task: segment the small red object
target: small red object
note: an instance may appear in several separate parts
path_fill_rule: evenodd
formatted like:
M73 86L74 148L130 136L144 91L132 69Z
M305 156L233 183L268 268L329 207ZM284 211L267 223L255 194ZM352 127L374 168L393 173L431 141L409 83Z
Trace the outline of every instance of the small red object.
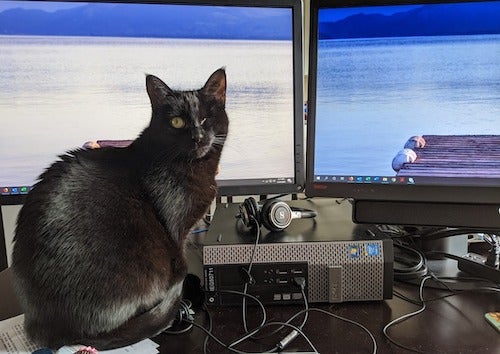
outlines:
M81 348L73 354L98 354L98 351L94 348L89 346L87 347L83 347Z

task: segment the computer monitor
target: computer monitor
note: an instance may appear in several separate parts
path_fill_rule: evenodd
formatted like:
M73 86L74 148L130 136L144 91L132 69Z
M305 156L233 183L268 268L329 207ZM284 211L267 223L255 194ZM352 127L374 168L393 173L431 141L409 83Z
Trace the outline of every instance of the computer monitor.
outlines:
M386 224L445 226L500 230L500 1L347 1L313 1L311 7L311 26L309 79L306 190L307 196L345 197L354 199L353 221Z
M94 1L86 2L8 1L0 0L0 187L2 204L20 204L43 170L65 151L81 147L89 141L107 144L125 144L136 137L149 123L151 110L145 87L145 74L155 74L175 89L199 89L216 69L225 67L228 81L226 109L230 120L230 127L217 178L220 195L297 193L304 187L303 136L302 12L300 0L261 0L139 1Z

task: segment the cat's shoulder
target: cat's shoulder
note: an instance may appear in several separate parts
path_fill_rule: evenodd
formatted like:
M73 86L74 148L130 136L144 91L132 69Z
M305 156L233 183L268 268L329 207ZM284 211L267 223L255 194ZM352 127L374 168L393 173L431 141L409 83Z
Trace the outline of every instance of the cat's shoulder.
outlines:
M55 165L60 164L66 166L81 166L85 168L95 166L99 166L101 165L109 167L122 165L133 158L133 154L131 154L130 149L113 147L103 147L105 148L91 149L78 148L76 149L70 150L63 154L58 156L58 160L53 164Z
M77 179L81 178L92 179L97 176L100 180L112 179L115 175L125 173L129 167L134 165L130 161L130 153L124 148L111 148L89 149L84 149L80 148L68 151L58 157L40 176L40 181L67 179Z

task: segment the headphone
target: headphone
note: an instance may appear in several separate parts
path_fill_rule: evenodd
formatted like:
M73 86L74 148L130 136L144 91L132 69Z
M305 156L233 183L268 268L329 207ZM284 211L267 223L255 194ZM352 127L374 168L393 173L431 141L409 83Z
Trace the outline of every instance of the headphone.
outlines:
M313 218L317 216L316 212L312 210L299 208L291 207L286 203L277 199L269 199L262 204L257 202L253 197L245 199L243 203L239 205L239 214L235 217L242 220L243 224L248 227L254 226L255 221L259 226L264 225L269 231L278 232L283 230L290 224L293 219L308 218Z

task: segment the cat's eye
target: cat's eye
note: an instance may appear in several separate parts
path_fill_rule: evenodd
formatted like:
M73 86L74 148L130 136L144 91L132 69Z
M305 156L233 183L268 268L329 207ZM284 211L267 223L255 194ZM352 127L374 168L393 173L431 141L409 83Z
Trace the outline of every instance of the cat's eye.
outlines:
M173 117L170 122L173 128L180 129L184 127L185 125L185 121L180 117Z

